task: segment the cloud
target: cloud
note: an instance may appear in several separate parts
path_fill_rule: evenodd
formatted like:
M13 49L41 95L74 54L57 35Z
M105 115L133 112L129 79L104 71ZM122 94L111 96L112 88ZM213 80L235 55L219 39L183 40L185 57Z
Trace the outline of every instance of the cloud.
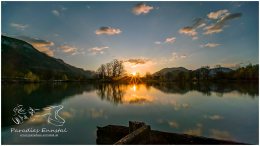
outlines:
M202 18L197 18L193 20L195 21L194 22L192 26L190 26L194 29L197 29L205 26L206 24L204 19Z
M63 45L59 47L62 51L66 53L70 53L75 54L77 50L77 48L72 46L67 45Z
M24 30L30 26L26 24L12 23L10 23L10 26L15 28L19 30Z
M29 43L39 51L46 54L50 56L54 56L54 53L51 49L50 51L50 47L54 45L54 42L43 40L38 39L36 38L32 38L24 36L19 36L16 38L18 38L25 41Z
M209 34L218 33L223 31L222 26L223 28L223 25L215 24L208 26L203 29L207 31L204 32L204 34L208 35Z
M175 52L172 52L172 55L170 59L168 60L171 61L178 59L182 59L187 58L187 55L183 54L184 55L180 55Z
M215 120L221 120L225 118L219 115L204 115L205 120L206 119Z
M219 46L221 44L213 43L206 43L208 44L201 45L201 47L208 48L213 48Z
M103 54L105 49L110 48L106 46L104 47L98 47L90 48L89 51L90 52L95 55L98 54Z
M185 55L181 55L180 58L187 58L187 56Z
M147 4L141 3L136 4L133 8L132 11L135 15L148 14L152 9L153 11L154 7L146 5Z
M159 41L157 41L153 42L158 45L165 44L171 44L175 42L176 40L176 38L174 37L170 37L166 38L163 42Z
M224 27L225 26L227 21L237 18L240 18L242 15L242 13L231 13L233 14L228 13L227 14L219 18L216 23L210 25L204 28L205 32L204 33L205 35L217 33L222 32Z
M57 10L53 10L51 11L53 15L58 16L60 16L60 12Z
M140 64L145 64L151 60L149 59L129 59L124 61L125 62L127 62L135 65Z
M228 10L224 9L223 10L219 10L214 12L211 12L207 15L209 19L219 19L223 17L228 14L229 14Z
M67 8L61 5L59 6L57 6L55 10L54 8L51 12L53 15L57 16L61 16L61 14L67 10Z
M166 38L164 42L167 43L173 43L177 40L176 39L175 37L168 37L170 38Z
M159 41L154 42L155 44L160 45L162 43Z
M116 35L121 33L122 31L121 30L117 28L107 27L100 27L99 29L94 32L98 35Z
M197 33L196 29L195 29L191 27L187 26L188 27L184 27L179 30L179 33L182 34L190 36L194 39L197 39Z
M201 28L205 26L206 26L205 20L201 18L196 18L195 20L194 18L194 22L193 25L184 27L179 30L179 33L182 34L192 37L193 41L194 40L198 39L197 33L197 29Z

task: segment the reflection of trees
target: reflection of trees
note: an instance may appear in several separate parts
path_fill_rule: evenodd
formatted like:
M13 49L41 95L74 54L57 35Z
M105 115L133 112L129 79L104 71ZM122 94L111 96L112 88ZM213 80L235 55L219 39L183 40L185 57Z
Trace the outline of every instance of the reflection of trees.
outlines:
M252 97L254 97L259 95L259 91L258 88L259 86L257 82L219 82L215 83L209 82L198 82L194 83L190 82L177 82L175 83L150 83L149 85L154 87L165 93L170 93L185 94L190 91L194 90L202 93L205 95L210 96L212 92L216 92L219 97L223 96L223 94L228 93L234 91L236 91L241 94L247 94Z
M30 107L40 109L42 109L48 106L61 103L62 101L63 100L77 94L81 94L85 91L90 91L95 90L95 89L94 85L89 84L71 83L51 83L31 84L27 84L19 83L15 84L11 83L5 83L3 84L2 85L2 104L3 102L1 109L2 107L2 122L3 126L6 126L14 124L11 119L13 114L13 108L17 106L17 104L23 105L25 107Z
M160 83L153 83L148 85L155 87L154 88L158 89L163 92L166 93L172 93L185 94L190 91L191 87L189 86L191 85L185 82L171 83L158 82Z
M122 84L99 84L96 86L97 90L97 94L102 100L105 99L116 104L121 103L122 103L122 99L125 93L126 89L126 85Z

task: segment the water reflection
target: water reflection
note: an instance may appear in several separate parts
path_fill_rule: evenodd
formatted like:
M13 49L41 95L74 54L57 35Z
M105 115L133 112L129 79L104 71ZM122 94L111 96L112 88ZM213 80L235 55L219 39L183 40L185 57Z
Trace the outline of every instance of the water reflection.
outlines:
M99 84L97 85L96 86L97 90L97 94L102 100L106 99L106 100L116 104L122 103L122 99L125 93L127 85L123 84L119 85L121 84Z
M63 105L64 109L59 115L66 120L65 126L71 129L69 135L64 135L59 138L59 142L55 139L34 139L35 144L80 144L94 144L96 136L95 134L96 126L103 126L111 124L125 124L130 120L137 120L145 122L151 125L153 129L164 131L190 134L208 137L227 139L232 139L243 142L253 143L257 143L258 139L258 83L199 83L173 83L169 84L163 83L137 84L92 84L86 83L82 84L78 83L38 84L2 84L2 128L7 129L14 123L11 121L12 115L12 109L18 104L40 109L39 114L45 114L45 107L56 105ZM24 127L53 126L46 123L46 117L38 118L35 117L30 119L20 126ZM10 134L8 130L3 130L5 134L6 143L14 144L17 136ZM26 144L32 144L31 139L30 140L20 138L18 142ZM79 131L82 135L78 135Z
M214 93L219 97L223 97L223 95L228 93L235 92L242 95L244 94L248 95L253 98L259 95L258 87L258 83L253 83L255 82L250 83L246 82L247 83L208 83L210 82L202 83L179 83L161 83L139 84L128 84L130 85L124 84L100 84L96 86L97 90L97 94L102 100L106 100L112 103L116 104L131 103L129 104L140 103L150 103L153 101L154 97L147 95L147 93L142 94L139 88L145 87L149 91L151 86L165 93L170 94L178 94L182 95L186 94L191 91L198 91L204 95L209 96ZM185 104L183 105L179 105L185 108L189 108L189 105Z
M234 91L236 91L241 94L247 94L254 98L254 97L259 95L258 84L258 82L221 82L217 83L207 82L194 82L196 83L189 82L191 83L184 82L180 82L178 83L158 83L148 84L148 86L152 86L156 88L165 93L172 93L181 94L185 94L190 91L194 90L200 92L204 95L210 96L213 93L211 92L216 92L218 96L222 97L224 93L228 93Z
M94 90L95 90L94 86L90 84L85 84L69 83L71 84L63 83L58 83L60 84L54 83L56 84L2 84L2 124L5 128L5 126L13 125L15 123L11 120L10 116L11 118L13 114L13 108L19 104L24 106L25 107L31 107L36 108L41 110L39 111L44 111L44 108L48 106L61 103L65 99L77 94L81 94L86 91L87 92Z

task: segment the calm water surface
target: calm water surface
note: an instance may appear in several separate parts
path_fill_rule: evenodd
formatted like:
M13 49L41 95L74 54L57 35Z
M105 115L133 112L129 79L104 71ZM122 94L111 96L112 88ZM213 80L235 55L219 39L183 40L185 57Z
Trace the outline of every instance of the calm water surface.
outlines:
M214 138L238 141L253 144L258 144L259 114L259 98L258 83L206 83L200 84L196 83L154 84L90 84L68 83L58 83L53 84L2 84L2 144L96 144L96 126L105 126L110 124L127 125L129 120L136 121L143 121L150 125L153 129L170 132L183 133ZM51 129L60 128L66 128L68 132L59 134L58 137L23 137L18 133L11 132L11 128L22 129L32 128L36 129L47 128ZM25 120L23 124L17 125L12 121L13 109L17 104L24 105L24 107L31 107L40 110L36 114L27 120ZM47 122L47 117L34 117L45 112L46 107L54 106L56 105L64 105L59 114L67 122L62 126L55 126Z

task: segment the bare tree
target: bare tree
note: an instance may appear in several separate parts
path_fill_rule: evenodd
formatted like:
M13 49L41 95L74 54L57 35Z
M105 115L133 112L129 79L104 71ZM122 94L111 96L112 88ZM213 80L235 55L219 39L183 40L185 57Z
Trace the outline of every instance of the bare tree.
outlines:
M107 63L105 67L106 69L106 75L109 77L113 76L112 75L112 63Z
M117 75L118 77L123 75L125 71L124 69L123 62L124 61L119 61L117 72Z
M112 77L116 77L117 75L117 74L119 63L120 62L116 59L115 58L112 62Z
M100 78L104 79L106 74L106 67L103 63L98 69L97 71L99 78Z
M120 61L116 59L115 59L109 63L105 64L106 65L102 64L98 69L97 72L99 76L99 78L112 77L119 77L123 75L125 71L124 68L123 61Z

